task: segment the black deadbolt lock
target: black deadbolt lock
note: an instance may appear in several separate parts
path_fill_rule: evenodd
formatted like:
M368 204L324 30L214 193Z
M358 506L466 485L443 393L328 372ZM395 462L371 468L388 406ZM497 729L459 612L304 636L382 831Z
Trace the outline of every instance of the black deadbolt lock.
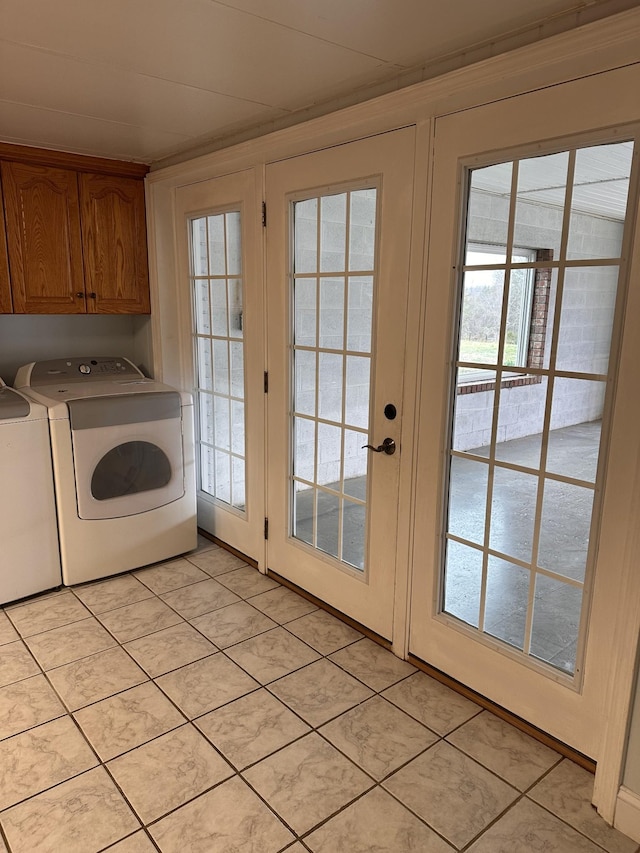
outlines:
M389 420L395 420L397 413L396 406L390 403L384 407L384 413L385 417Z

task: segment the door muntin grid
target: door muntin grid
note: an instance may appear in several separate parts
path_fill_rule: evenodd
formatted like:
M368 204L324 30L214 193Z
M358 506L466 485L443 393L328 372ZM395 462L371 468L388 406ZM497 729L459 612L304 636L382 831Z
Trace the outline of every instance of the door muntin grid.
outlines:
M628 142L573 149L539 157L511 160L468 171L466 220L459 285L460 293L452 384L451 436L449 441L443 557L439 613L456 618L478 638L526 657L529 663L553 675L574 679L580 675L598 523L610 386L615 367L612 351L614 319L620 308L619 282L633 144ZM497 359L463 361L462 325L467 279L487 271L502 281L501 305L494 319ZM528 363L513 365L507 341L511 285L525 269L538 276L545 286L532 299ZM469 264L468 246L487 241L487 234L504 248L501 263ZM522 264L517 246L544 251L543 259ZM482 385L464 384L470 369L484 372ZM609 191L597 194L598 183Z
M363 577L366 566L368 457L363 445L368 443L377 231L378 188L372 186L315 194L290 202L291 249L290 272L292 323L290 366L292 379L290 501L291 536L338 561L341 567Z
M191 253L194 347L197 411L198 485L200 490L227 508L244 513L246 509L245 375L244 366L242 249L241 242L241 211L233 208L189 219L189 232Z

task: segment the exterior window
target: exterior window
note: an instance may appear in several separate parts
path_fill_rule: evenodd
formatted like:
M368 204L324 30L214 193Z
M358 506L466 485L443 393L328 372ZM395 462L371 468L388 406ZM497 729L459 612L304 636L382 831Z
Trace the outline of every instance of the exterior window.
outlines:
M459 374L459 384L483 382L495 375L501 331L502 302L504 290L506 247L469 244L466 253L461 317L459 358L461 363ZM536 251L514 247L511 260L510 283L507 298L508 302L504 330L504 366L528 367L535 275L535 268L519 266L536 262Z
M465 258L460 335L460 359L467 366L461 366L458 373L457 394L465 394L494 389L495 367L499 342L504 282L506 275L506 247L476 244L469 242ZM551 267L541 265L553 260L553 249L538 249L514 248L510 265L510 282L505 319L504 364L508 367L539 369L543 366L547 332L552 274ZM540 383L538 374L526 375L505 370L502 374L501 387L512 387Z

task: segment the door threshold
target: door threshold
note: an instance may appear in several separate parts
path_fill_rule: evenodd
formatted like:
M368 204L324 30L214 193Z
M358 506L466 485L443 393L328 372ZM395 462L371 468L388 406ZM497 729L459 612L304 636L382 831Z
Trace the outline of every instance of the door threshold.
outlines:
M459 694L479 705L534 739L557 752L595 775L596 762L583 754L504 708L412 654L409 653L406 660L423 672Z

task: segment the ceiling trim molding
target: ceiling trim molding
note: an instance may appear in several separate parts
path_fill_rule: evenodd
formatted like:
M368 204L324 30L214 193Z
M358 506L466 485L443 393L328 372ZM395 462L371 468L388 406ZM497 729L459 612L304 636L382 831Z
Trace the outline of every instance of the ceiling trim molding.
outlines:
M309 151L309 141L313 140L314 149L445 115L572 80L640 62L640 9L635 8L455 70L429 80L418 82L356 104L342 107L338 102L331 112L313 117L305 112L288 117L286 121L296 120L295 124L279 128L272 123L246 132L250 138L222 140L176 156L153 163L146 181L154 183L193 175L194 179L231 166L237 168L283 156L283 148L294 154Z

